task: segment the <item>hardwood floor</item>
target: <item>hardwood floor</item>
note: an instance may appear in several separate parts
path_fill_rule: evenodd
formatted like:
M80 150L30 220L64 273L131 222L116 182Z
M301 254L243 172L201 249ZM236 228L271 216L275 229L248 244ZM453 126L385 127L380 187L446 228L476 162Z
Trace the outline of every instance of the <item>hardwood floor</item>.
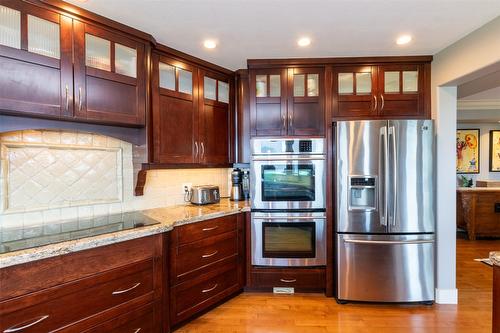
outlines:
M437 305L432 306L412 305L348 304L339 306L334 299L315 294L278 295L258 293L244 293L218 307L179 329L177 333L198 332L208 333L225 332L278 333L314 333L319 332L366 333L370 332L381 333L439 332L448 333L462 332L473 333L491 333L492 277L492 269L484 264L473 261L473 259L487 257L490 250L500 250L500 240L496 241L489 240L471 241L459 239L457 243L457 285L459 289L459 305Z

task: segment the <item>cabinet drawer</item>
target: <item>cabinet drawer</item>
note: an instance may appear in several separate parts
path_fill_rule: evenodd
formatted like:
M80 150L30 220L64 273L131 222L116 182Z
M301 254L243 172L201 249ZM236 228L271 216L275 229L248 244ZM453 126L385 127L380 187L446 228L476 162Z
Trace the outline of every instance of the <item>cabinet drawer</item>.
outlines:
M325 288L325 268L295 268L297 269L291 268L282 269L276 268L254 268L251 274L252 287L257 288L289 287L306 290L321 290Z
M158 313L159 304L150 304L122 315L116 318L106 322L91 329L85 331L82 333L100 333L104 332L113 333L154 333L161 332L161 325L159 320L155 319L155 312Z
M58 329L138 298L143 298L145 303L153 301L153 259L139 263L88 278L49 289L0 303L0 315L3 319L0 323L0 331L18 328L31 324L29 328L22 330L22 332L46 332Z
M238 240L236 231L231 231L226 233L199 241L180 246L177 249L175 264L175 270L177 277L206 266L219 260L237 254L238 250L237 245Z
M238 282L238 274L237 257L227 264L222 266L211 272L203 275L171 288L172 319L172 323L177 323L186 319L196 313L205 309L240 289Z
M202 222L190 224L177 228L178 242L180 245L204 239L212 236L221 234L232 230L236 230L237 224L237 215L231 215L209 220Z
M161 255L156 248L161 248L161 235L147 237L131 240L93 249L77 252L0 269L0 301L48 288L87 277L107 271L152 258Z

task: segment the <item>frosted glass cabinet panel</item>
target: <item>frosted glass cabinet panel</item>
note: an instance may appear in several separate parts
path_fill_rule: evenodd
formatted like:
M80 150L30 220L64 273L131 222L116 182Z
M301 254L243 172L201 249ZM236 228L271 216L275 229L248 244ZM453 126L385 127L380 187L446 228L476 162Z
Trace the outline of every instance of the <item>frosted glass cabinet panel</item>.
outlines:
M189 71L179 68L177 68L178 74L179 86L178 90L180 92L192 95L193 86L192 73Z
M338 90L339 94L352 94L354 91L354 82L353 73L338 73Z
M225 103L229 103L229 84L225 82L219 81L218 82L218 100L221 102Z
M111 71L111 55L110 57L111 41L91 35L87 33L85 35L86 46L85 48L86 56L86 65L90 67L108 71Z
M356 73L356 93L357 95L364 94L371 94L372 90L372 80L371 73Z
M403 71L403 92L417 92L418 90L418 71Z
M0 5L0 45L2 45L18 49L22 48L21 47L21 14L19 11Z
M137 74L137 51L133 48L128 47L117 43L115 43L115 72L119 74L125 75L131 77L136 78Z
M314 97L319 96L319 74L307 74L307 96L310 97Z
M384 74L384 92L387 93L399 93L400 91L400 85L399 76L400 72L398 71L386 71Z
M58 24L33 16L28 14L28 51L39 54L41 55L58 59L60 58L60 28Z
M159 64L159 79L160 83L159 84L161 88L163 88L176 91L175 90L175 67L161 62Z
M205 76L204 79L204 97L205 99L216 100L217 98L216 92L217 86L217 80Z
M270 97L280 97L281 95L281 79L280 75L269 75L270 87Z
M305 74L295 74L293 77L293 94L295 97L299 97L304 96L305 92Z
M256 97L267 97L267 75L256 75Z

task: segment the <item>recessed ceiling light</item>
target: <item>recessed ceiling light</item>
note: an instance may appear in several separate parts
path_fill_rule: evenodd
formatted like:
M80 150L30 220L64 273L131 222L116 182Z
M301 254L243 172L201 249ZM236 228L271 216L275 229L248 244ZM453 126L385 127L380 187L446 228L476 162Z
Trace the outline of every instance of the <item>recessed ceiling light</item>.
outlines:
M298 46L303 47L309 46L311 43L311 42L310 38L306 37L302 37L304 38L300 38L297 42Z
M409 43L412 39L413 38L409 35L401 35L401 36L397 38L396 43L399 45L404 45Z
M205 48L212 49L216 48L217 44L215 40L212 40L208 39L210 40L205 40L203 44Z

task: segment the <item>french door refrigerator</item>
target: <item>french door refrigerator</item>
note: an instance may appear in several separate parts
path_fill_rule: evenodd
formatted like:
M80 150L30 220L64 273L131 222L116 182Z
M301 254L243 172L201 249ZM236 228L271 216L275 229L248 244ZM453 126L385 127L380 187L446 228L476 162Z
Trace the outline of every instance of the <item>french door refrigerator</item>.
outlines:
M337 300L341 302L346 301L402 302L432 302L434 298L435 204L434 173L434 133L432 120L378 120L374 121L341 121L336 123L336 196Z

